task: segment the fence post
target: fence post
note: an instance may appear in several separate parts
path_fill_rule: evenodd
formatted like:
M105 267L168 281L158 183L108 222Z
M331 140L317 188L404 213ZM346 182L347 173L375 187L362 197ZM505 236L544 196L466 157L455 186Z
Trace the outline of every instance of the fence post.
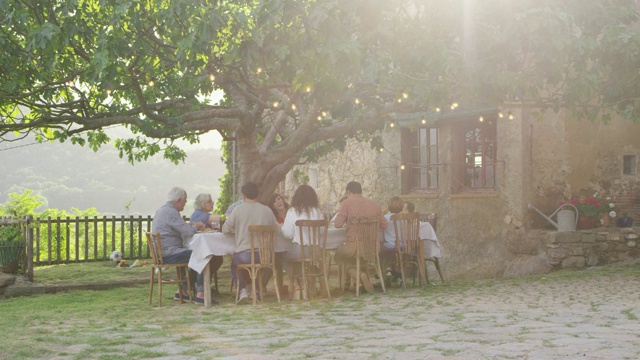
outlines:
M34 278L33 277L33 229L31 225L33 222L33 215L28 215L26 219L27 235L27 246L26 257L27 275L30 282L33 282Z

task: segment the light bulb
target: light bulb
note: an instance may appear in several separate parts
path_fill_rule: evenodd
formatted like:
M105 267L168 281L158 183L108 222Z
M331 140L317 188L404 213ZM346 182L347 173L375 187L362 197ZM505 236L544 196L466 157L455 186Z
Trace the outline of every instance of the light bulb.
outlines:
M396 123L392 122L388 125L392 128L396 125L394 124Z
M401 170L404 170L405 169L405 165L403 164L401 164L400 167Z
M483 116L480 116L479 119L480 122L483 122L484 120Z
M513 120L514 118L513 114L509 113L508 118L509 120Z
M426 124L426 118L422 118L421 122L423 123L421 124Z
M440 107L436 107L435 110L436 112L440 112L441 111Z
M408 94L407 93L403 93L402 96L405 100L406 99L408 98Z
M291 105L291 109L295 111L296 110L296 106L297 105L293 104Z
M257 74L261 74L262 70L262 68L257 68L256 71Z
M311 92L311 87L308 86L306 89L306 92L309 92L307 93Z
M149 86L152 87L155 85L154 81L152 80L151 79L148 83Z
M212 83L215 79L215 77L212 73L209 77L210 81L212 81Z
M355 98L354 101L355 104L360 104L360 99L359 98Z

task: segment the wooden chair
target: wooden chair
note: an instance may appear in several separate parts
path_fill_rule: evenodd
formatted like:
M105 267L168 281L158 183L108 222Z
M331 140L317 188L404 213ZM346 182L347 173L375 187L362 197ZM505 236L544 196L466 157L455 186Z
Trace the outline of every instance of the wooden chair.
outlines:
M257 300L256 283L256 278L259 282L259 287L262 291L261 296L264 296L264 289L266 284L263 284L261 278L259 277L260 273L266 269L271 269L274 276L274 283L278 302L280 302L279 286L276 275L275 258L275 235L276 229L275 225L249 225L248 229L250 234L250 246L251 262L246 264L238 264L237 269L236 298L239 298L239 280L241 275L241 271L247 271L251 279L252 292L253 296L253 305L256 305ZM255 256L256 250L259 254L260 262L256 261Z
M379 279L384 280L381 268L381 264L379 255L380 249L380 243L378 237L380 216L373 216L371 217L353 217L348 219L348 226L349 232L353 231L355 236L356 242L356 296L359 296L360 278L360 272L362 268L361 264L368 268L372 266L374 267ZM384 281L381 281L382 291L386 293Z
M430 223L435 231L437 232L437 214L433 213L429 213L421 215L421 220ZM425 265L429 262L433 263L437 271L443 284L445 282L442 273L439 262L439 258L435 257L430 257L425 259L427 263ZM425 275L427 278L427 284L428 282L428 272L425 266Z
M407 213L405 214L394 214L390 218L394 225L396 240L395 247L403 284L403 288L406 288L406 279L405 270L407 265L413 265L418 271L420 282L423 286L427 284L426 267L424 257L424 243L420 238L419 234L420 226L420 213Z
M182 288L181 290L180 284L186 283L188 290L189 302L192 302L191 293L191 283L189 277L189 270L188 263L166 264L163 261L161 237L159 233L146 233L148 247L152 256L153 264L146 264L151 267L150 274L150 282L149 303L151 306L155 279L154 280L155 274L157 268L158 301L158 305L162 307L162 284L178 284L178 292L180 295L180 303L183 303ZM177 280L163 280L163 270L170 269L175 267L177 276ZM182 278L182 273L185 273L185 279Z
M299 228L301 242L300 247L301 259L293 263L300 263L300 270L302 281L302 293L304 300L308 300L308 295L310 291L310 279L320 278L326 292L327 297L331 299L328 281L326 264L327 258L326 244L328 225L328 221L324 220L297 220L295 224ZM290 288L294 290L294 281L296 278L296 270L292 269L292 273L290 277ZM308 250L308 255L305 254L305 245ZM314 289L315 291L315 280L314 283Z

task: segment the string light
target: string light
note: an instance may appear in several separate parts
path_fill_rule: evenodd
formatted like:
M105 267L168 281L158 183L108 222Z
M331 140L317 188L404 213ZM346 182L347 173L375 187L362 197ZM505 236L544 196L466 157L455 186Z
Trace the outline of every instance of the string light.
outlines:
M395 122L392 122L388 125L392 128L395 127Z
M326 117L327 116L327 112L325 111L324 111L321 113L323 117Z
M405 165L403 162L400 166L400 169L403 170L405 169Z
M319 115L317 118L318 121L322 121L323 117L322 119L322 116Z
M273 107L276 108L280 107L279 106L279 101L278 103L277 101L273 103Z
M291 105L291 109L295 111L297 107L295 106L297 105L293 104Z
M381 147L379 150L380 152L384 152L384 148Z
M480 122L483 122L484 120L483 116L480 116L479 119Z
M450 107L452 110L456 109L459 105L457 102L453 102L455 103L452 103Z
M306 89L306 92L309 93L311 92L311 88L309 85Z
M408 94L407 93L403 93L402 96L405 100L406 99L408 98Z
M109 96L111 95L111 90L109 89L106 90L106 95Z
M436 112L440 112L441 110L441 108L440 107L436 107L435 110Z
M510 112L509 111L508 118L509 120L513 120L514 119L514 115Z
M152 80L151 79L148 83L149 86L152 87L155 85L154 81Z
M427 121L425 117L424 116L421 120L422 124L426 124Z
M400 98L398 99L397 100L398 103L402 103L402 99Z
M212 83L215 79L215 77L212 73L209 77L210 81L212 81Z
M498 117L500 118L504 118L504 114L502 112L498 112Z
M262 70L263 69L259 67L259 68L256 69L256 73L259 74L261 74Z
M355 97L354 102L356 105L359 104L360 104L360 99L358 98L356 98Z

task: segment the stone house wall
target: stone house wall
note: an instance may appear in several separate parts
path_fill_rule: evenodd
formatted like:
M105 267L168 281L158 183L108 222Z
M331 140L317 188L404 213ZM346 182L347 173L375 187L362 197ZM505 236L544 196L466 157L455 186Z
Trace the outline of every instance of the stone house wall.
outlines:
M622 174L622 155L640 156L640 125L616 119L607 124L575 119L566 111L548 112L539 117L539 111L520 104L508 104L502 109L515 115L513 120L502 119L497 123L498 161L495 192L476 194L456 193L452 191L451 150L454 145L452 138L455 123L438 123L439 135L439 187L436 192L403 194L402 197L416 204L416 211L438 213L438 234L443 250L442 264L444 277L467 279L543 273L555 268L553 257L549 255L547 237L541 231L555 233L552 225L538 214L528 210L528 203L533 204L544 213L551 214L557 207L558 201L576 196L592 195L597 191L601 197L611 196L619 209L640 218L640 203L635 194L640 193L640 176ZM381 152L354 140L350 141L343 153L335 152L316 164L300 166L298 171L314 174L311 185L317 188L324 213L334 213L348 181L356 180L362 183L364 195L373 198L385 209L389 197L401 194L400 137L397 129L387 129L379 133L383 138L385 150ZM286 178L285 194L292 195L298 184L291 175ZM616 257L609 257L609 261L615 261ZM638 256L634 251L628 256Z

